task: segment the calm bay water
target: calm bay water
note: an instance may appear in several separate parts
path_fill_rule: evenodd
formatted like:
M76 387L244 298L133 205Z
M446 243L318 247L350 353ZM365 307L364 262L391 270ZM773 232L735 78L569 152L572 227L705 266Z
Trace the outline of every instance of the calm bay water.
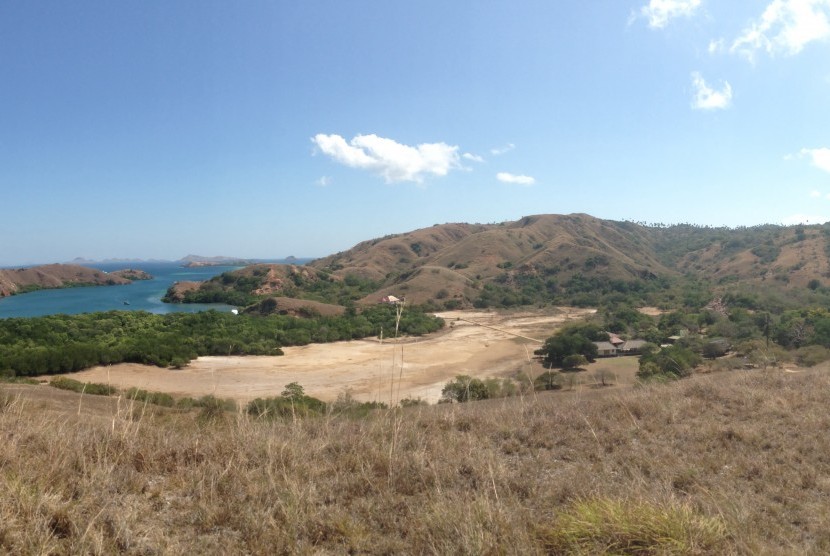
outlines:
M200 281L239 267L222 266L186 268L174 263L121 263L117 264L99 264L90 266L107 272L127 268L142 269L155 277L151 280L135 281L130 285L84 287L49 290L42 290L0 299L0 318L39 316L58 313L71 314L115 310L141 310L159 314L174 312L196 312L211 309L222 311L229 311L235 307L222 304L172 304L164 303L160 300L170 285L177 281Z

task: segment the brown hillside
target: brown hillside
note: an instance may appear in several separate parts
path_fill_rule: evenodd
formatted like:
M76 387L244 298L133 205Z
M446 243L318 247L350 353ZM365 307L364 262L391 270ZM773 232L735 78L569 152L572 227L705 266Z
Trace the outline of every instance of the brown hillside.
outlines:
M456 244L471 236L478 234L494 226L474 224L444 224L400 234L392 235L377 239L361 242L349 250L314 261L309 266L334 272L343 276L351 274L374 280L384 280L391 271L403 272L421 266L442 252L448 247Z
M830 260L828 256L828 239L819 227L782 227L766 237L748 241L739 249L729 249L735 244L728 241L716 241L704 248L693 251L684 256L677 265L679 270L722 282L740 282L746 284L770 284L781 289L804 288L813 280L825 281L830 274Z
M276 314L298 316L305 316L311 314L318 314L322 316L335 316L342 315L345 311L345 307L338 305L329 304L316 301L277 296L267 298L247 308L244 313L259 314L263 315Z
M76 285L111 285L128 284L131 280L95 269L76 265L64 264L51 264L31 268L13 269L0 269L0 297L6 296L33 289L40 289L61 288Z
M646 229L639 226L597 219L587 215L538 215L496 225L445 224L358 244L353 249L312 262L310 266L343 275L352 273L384 281L383 289L365 298L373 299L386 292L406 296L408 300L418 304L434 298L475 298L476 283L504 275L544 273L564 278L583 273L627 280L658 274L675 273L658 261Z
M775 292L830 284L830 229L823 226L789 226L766 225L749 228L715 228L690 225L654 226L598 219L584 214L536 215L498 224L444 224L362 242L351 249L303 265L253 265L204 283L200 289L232 289L257 296L309 297L322 301L342 303L347 298L373 304L385 295L394 295L416 304L434 301L445 306L469 306L490 291L496 303L532 282L537 293L542 287L561 291L575 277L585 277L575 284L623 282L687 275L727 287L736 284ZM329 287L348 281L361 282L359 294L353 284L343 288ZM510 302L514 305L532 297L518 297ZM323 289L339 293L326 296L320 294ZM364 287L366 278L378 285Z

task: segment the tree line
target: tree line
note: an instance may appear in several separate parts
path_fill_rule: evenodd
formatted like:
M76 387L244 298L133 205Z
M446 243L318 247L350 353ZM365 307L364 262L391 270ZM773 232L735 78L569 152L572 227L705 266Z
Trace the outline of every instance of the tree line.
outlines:
M139 311L115 311L73 315L52 315L43 317L0 319L0 376L27 376L73 372L94 366L128 362L154 365L180 367L196 357L208 355L282 355L281 347L370 337L395 328L395 307L379 305L359 311L353 309L341 316L302 318L278 315L237 315L212 311L158 315ZM443 320L414 309L407 309L400 320L400 334L419 335L441 329Z

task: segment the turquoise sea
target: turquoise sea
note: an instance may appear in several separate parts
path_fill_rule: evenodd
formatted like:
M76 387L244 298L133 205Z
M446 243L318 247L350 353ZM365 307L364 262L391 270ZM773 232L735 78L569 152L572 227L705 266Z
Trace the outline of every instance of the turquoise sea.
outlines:
M21 317L30 317L61 313L70 314L115 310L140 310L154 313L195 312L211 309L227 312L236 307L220 304L174 304L162 303L161 298L174 281L200 281L239 267L223 266L185 268L176 263L119 263L87 265L107 272L127 268L142 269L155 277L151 280L138 281L122 286L98 286L36 291L0 299L0 318Z

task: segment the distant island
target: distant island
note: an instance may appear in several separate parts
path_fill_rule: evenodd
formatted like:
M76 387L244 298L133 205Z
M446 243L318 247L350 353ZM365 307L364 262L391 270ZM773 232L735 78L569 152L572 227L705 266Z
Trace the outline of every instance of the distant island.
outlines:
M207 257L196 255L188 255L179 261L183 267L197 267L220 266L246 266L254 263L252 260L233 257L219 256Z
M83 257L77 257L63 264L86 266L100 264L123 264L146 263L170 263L174 261L158 259L121 258L110 258L99 260L88 259Z
M42 289L52 289L89 286L124 285L128 284L135 280L145 280L152 279L151 275L142 270L130 269L120 270L108 273L97 269L71 264L48 264L29 268L11 269L0 269L0 298L34 291Z

